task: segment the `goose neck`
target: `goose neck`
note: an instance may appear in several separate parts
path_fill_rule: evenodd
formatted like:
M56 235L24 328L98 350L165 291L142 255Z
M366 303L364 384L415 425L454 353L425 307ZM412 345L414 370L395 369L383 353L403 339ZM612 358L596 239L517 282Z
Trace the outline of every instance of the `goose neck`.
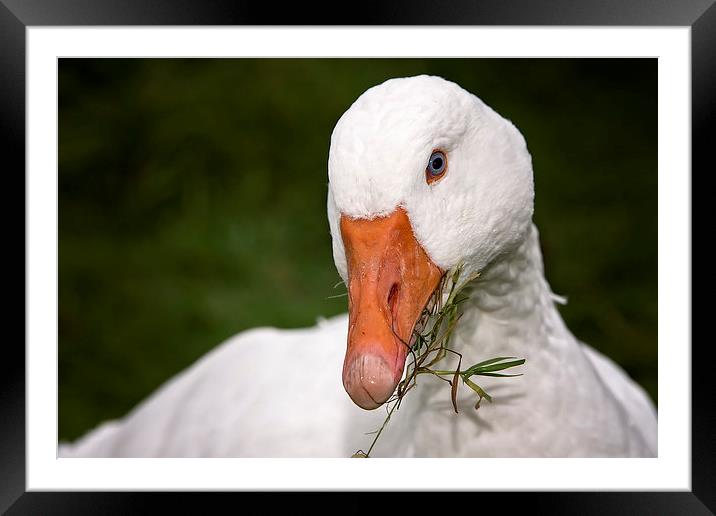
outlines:
M522 244L508 255L497 260L466 288L470 298L465 303L463 317L459 326L458 340L463 340L463 349L478 347L480 356L492 353L522 356L548 346L571 341L570 335L554 303L565 301L552 292L544 276L542 258L537 227L532 224Z

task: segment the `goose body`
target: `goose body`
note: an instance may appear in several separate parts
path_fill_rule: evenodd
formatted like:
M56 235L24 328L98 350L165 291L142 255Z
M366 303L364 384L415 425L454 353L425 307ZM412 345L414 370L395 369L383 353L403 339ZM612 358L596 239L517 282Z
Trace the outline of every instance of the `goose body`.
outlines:
M648 457L657 455L656 410L647 395L618 365L577 339L567 329L554 303L562 300L553 294L544 276L537 229L531 221L533 192L531 160L519 131L475 97L453 83L431 76L390 80L365 92L340 119L332 136L329 170L328 215L337 269L350 289L350 313L319 321L314 327L294 330L258 328L235 335L168 382L121 420L106 422L76 442L60 446L60 456L199 457L347 457L367 447L385 418L385 409L365 410L381 405L403 368L404 356L388 342L371 310L392 314L394 324L405 319L408 339L415 319L409 315L411 292L421 292L420 279L410 276L412 270L445 272L460 262L473 277L451 347L463 354L463 365L498 356L524 356L523 377L479 379L494 400L474 410L475 394L459 388L457 415L443 383L432 377L419 376L418 388L407 395L376 444L371 457ZM447 160L440 170L424 167L427 156ZM382 235L388 235L384 248L375 249ZM377 302L367 295L377 289ZM396 279L385 279L395 269Z

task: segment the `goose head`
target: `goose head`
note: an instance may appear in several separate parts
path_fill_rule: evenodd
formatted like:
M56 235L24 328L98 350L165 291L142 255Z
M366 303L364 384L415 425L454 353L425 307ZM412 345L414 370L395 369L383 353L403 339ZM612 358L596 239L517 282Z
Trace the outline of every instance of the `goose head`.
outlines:
M349 290L349 333L343 369L343 384L351 399L363 409L375 409L390 398L403 374L409 342L418 317L446 271L460 264L467 274L475 274L515 249L523 241L531 223L534 193L531 160L524 138L514 125L456 84L435 76L422 76L392 79L365 91L340 118L332 132L328 164L329 182L327 208L335 266Z

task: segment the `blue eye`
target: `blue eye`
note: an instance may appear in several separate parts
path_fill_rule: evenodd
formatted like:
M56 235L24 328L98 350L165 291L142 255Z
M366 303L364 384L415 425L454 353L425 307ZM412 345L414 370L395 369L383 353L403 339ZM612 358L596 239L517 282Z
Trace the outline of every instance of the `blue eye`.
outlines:
M440 151L434 151L431 155L426 168L426 176L428 183L439 178L443 175L446 169L447 165L447 159L444 153Z

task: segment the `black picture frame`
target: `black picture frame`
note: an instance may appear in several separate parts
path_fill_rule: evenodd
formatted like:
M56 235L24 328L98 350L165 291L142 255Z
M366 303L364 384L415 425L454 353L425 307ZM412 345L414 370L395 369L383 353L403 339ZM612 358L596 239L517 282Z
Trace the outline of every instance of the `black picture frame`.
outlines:
M666 2L659 0L534 0L504 1L460 0L449 3L401 0L380 4L362 3L345 10L350 16L318 6L289 2L279 8L266 3L223 0L199 1L143 0L0 0L0 144L6 190L4 208L7 228L15 228L14 200L19 200L17 209L25 213L25 29L30 26L96 25L356 25L457 25L682 26L691 28L692 117L692 178L714 173L710 153L716 121L714 101L716 91L716 0L693 0ZM0 512L11 514L144 513L157 501L165 510L170 501L188 511L195 507L205 512L226 502L226 494L208 501L206 493L199 502L188 494L25 492L25 350L20 338L6 340L0 364ZM536 493L508 494L513 506L515 495L530 504L531 512L599 514L711 514L716 510L716 416L712 396L716 388L707 355L712 344L706 340L692 347L692 490L688 492ZM6 285L21 278L9 268L25 270L25 224L21 236L13 239L14 247L6 246ZM505 501L504 494L480 493L479 511ZM23 277L23 302L13 301L6 312L6 321L25 319L10 312L25 312L25 285ZM421 505L431 501L421 497Z

